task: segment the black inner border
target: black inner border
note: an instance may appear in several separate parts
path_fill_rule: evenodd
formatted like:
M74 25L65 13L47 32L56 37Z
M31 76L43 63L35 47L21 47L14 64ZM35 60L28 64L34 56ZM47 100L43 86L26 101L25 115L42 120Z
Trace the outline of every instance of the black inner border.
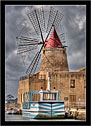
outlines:
M73 126L77 125L81 125L79 126L86 125L90 125L90 1L1 1L1 84L2 82L1 87L1 124L4 125L75 125ZM51 121L46 122L42 121L44 122L34 121L14 121L10 122L5 121L5 5L86 5L86 85L87 83L86 90L86 96L87 100L86 105L87 106L86 109L87 110L86 113L86 122L80 121L81 122L64 121L60 122L62 121L58 122L57 121L49 122Z

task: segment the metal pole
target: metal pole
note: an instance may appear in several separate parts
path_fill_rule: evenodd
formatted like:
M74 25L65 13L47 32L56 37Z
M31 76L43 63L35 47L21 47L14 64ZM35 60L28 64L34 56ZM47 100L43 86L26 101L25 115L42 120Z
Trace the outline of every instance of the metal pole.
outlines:
M48 76L48 90L50 90L50 78Z

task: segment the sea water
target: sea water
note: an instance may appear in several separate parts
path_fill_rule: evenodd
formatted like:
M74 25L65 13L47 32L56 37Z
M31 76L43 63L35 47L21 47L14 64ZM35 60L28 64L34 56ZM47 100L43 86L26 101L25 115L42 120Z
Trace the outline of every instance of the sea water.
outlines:
M43 119L31 119L27 117L23 117L22 115L16 115L12 114L12 115L5 114L5 121L81 121L83 120L70 119L47 119L49 120Z

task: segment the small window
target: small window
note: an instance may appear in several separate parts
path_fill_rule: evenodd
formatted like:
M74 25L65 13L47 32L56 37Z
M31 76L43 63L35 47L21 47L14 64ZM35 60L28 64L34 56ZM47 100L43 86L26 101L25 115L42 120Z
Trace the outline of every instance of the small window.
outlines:
M72 102L76 102L76 95L70 95L69 97L69 101Z
M74 74L72 74L71 77L74 77Z
M45 50L43 50L43 54L45 54Z
M70 83L70 88L75 88L75 80L71 80Z
M63 54L65 54L65 51L63 49Z
M57 96L57 94L55 93L44 93L43 96L43 100L56 100Z
M68 101L68 97L64 97L64 100L67 101Z

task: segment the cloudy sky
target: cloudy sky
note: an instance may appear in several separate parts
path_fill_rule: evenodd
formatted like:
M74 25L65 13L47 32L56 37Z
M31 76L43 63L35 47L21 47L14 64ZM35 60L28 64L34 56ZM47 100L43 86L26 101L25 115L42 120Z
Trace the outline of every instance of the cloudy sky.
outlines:
M11 94L17 97L17 91L19 84L19 78L24 75L27 68L29 62L26 62L24 65L22 58L18 55L17 54L17 45L16 36L18 36L20 34L21 30L25 24L26 19L27 17L26 15L27 13L35 8L39 8L40 7L39 5L35 6L17 6L13 5L15 6L6 6L5 11L5 43L6 53L5 57L6 71L6 77L5 94ZM86 38L85 34L86 30L86 7L77 5L78 6L55 6L55 8L59 10L64 16L61 23L61 27L64 33L65 33L65 37L66 45L68 46L67 51L68 60L69 68L70 71L73 71L83 67L85 67L86 57L86 47L85 42L86 44ZM27 55L25 60L27 61L31 60L31 57L28 58L28 56L34 55L38 49L37 47L36 51L32 52L28 53L30 54L25 54ZM32 33L34 33L33 27L32 27L30 22L27 23L29 24L27 24L29 28L28 31ZM48 6L44 6L44 9L47 15L46 15L46 19L48 19L47 14L48 16L49 6L47 5ZM39 66L38 65L37 71L39 70ZM31 34L34 35L35 38L35 34Z

